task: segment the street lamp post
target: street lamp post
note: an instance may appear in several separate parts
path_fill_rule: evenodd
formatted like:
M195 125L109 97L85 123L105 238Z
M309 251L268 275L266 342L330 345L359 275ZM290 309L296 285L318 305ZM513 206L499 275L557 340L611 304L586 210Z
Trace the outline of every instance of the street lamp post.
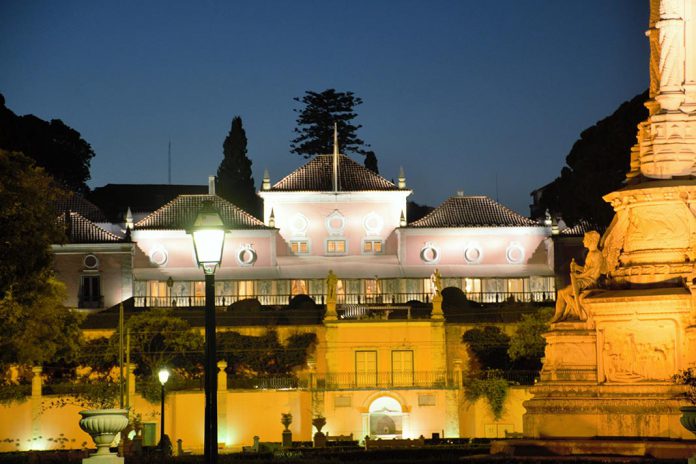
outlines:
M198 266L203 269L205 276L205 361L204 365L205 397L204 442L204 460L206 464L217 464L217 370L215 334L216 328L215 301L215 270L221 261L225 235L225 229L223 221L211 201L204 201L200 210L189 233L193 236L194 248Z
M160 436L160 442L159 446L161 452L165 452L168 445L169 440L165 433L165 385L168 380L170 373L166 368L161 368L158 373L158 377L161 384L161 413Z

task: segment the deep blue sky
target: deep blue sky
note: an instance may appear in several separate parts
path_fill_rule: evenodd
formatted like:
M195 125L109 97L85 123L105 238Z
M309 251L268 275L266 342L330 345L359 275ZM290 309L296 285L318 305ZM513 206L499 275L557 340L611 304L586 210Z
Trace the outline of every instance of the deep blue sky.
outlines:
M505 204L527 215L530 191L556 178L578 133L612 112L619 104L644 90L648 86L647 0L616 0L286 1L47 1L1 0L0 5L0 88L8 107L18 114L32 113L44 119L59 118L81 133L97 153L92 163L90 187L114 183L167 183L167 143L172 140L172 183L205 184L222 159L222 144L233 116L241 115L246 130L257 190L265 167L274 182L305 162L288 151L298 105L291 99L309 90L352 90L365 101L357 110L361 136L377 154L381 175L395 180L403 165L414 201L436 206L458 190L497 197Z

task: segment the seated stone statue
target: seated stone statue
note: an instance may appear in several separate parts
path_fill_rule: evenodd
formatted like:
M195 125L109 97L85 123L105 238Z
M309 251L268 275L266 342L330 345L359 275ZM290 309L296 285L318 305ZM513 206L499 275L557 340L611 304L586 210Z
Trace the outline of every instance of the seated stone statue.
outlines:
M600 236L598 232L594 231L588 231L585 235L583 241L583 245L589 250L583 267L578 265L572 260L570 266L571 285L568 286L558 291L555 313L551 320L551 323L560 322L570 320L586 321L587 316L579 301L580 292L584 290L596 287L602 271L603 256L598 247Z

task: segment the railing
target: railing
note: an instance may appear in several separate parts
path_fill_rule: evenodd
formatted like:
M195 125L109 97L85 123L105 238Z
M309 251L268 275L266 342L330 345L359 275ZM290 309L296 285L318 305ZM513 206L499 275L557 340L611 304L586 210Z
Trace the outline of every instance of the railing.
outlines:
M301 380L296 377L286 376L265 376L250 378L243 378L233 375L228 375L228 389L271 389L275 390L282 389L307 389L307 382Z
M378 295L352 294L338 294L337 299L337 305L403 305L412 301L417 301L428 304L433 296L429 293L415 292L408 293L394 293ZM483 303L530 302L555 301L555 295L553 291L537 291L533 292L470 292L466 294L467 299L474 302ZM183 296L134 296L134 303L136 307L205 307L205 296L181 295ZM257 299L262 305L273 306L286 306L295 295L285 294L264 294L252 295L218 294L215 298L215 306L223 307L244 299ZM324 294L310 294L309 296L318 304L324 304ZM79 306L83 307L101 307L99 306Z
M364 373L352 372L328 374L315 380L318 389L333 390L350 389L393 388L443 388L448 386L449 384L446 372L415 371L417 372L378 372Z
M338 319L347 320L388 320L392 313L397 312L405 315L406 319L412 319L411 307L407 305L400 306L390 305L357 305L343 304L337 307Z
M83 296L79 296L78 301L78 308L85 309L96 309L104 307L104 298L103 296L87 298Z

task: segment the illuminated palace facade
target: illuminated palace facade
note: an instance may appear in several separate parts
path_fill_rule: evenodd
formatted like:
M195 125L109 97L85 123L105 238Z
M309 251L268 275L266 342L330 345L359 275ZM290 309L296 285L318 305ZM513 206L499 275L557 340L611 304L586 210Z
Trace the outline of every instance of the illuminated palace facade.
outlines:
M270 311L292 311L291 299L306 294L319 305L325 304L326 278L331 269L337 277L337 319L318 320L315 324L280 325L274 328L282 339L294 333L314 332L319 342L306 367L296 375L303 381L291 388L231 392L221 382L221 391L234 397L220 406L220 442L231 448L251 444L253 436L279 424L280 412L292 412L294 419L291 427L297 439L311 440L313 416L326 416L328 433L372 438L414 438L443 432L446 436L498 436L504 430L520 432L522 410L512 407L501 422L472 413L462 393L462 376L466 374L467 356L461 335L473 324L447 320L447 287L457 287L473 302L543 301L555 298L551 226L527 219L485 196L454 195L424 217L409 223L406 207L410 191L402 172L396 184L366 169L343 154L317 156L273 185L266 174L259 194L263 201L263 222L214 194L214 178L207 192L179 195L153 211L129 213L124 224L109 224L95 206L75 198L61 217L72 237L68 244L54 246L57 276L68 285L68 306L92 311L110 308L124 301L136 312L155 307L200 308L204 306L203 272L196 267L192 238L185 232L205 200L212 200L228 228L222 263L216 272L216 307L233 314L239 300L256 299ZM196 449L203 441L188 423L202 415L202 405L175 393L168 406L188 414L167 414L169 434ZM433 292L431 276L438 268L445 293L445 317L429 310ZM218 327L251 335L264 333L269 328L240 324L244 327ZM260 429L242 418L265 416Z
M402 174L396 185L344 156L320 155L273 185L266 175L259 195L263 198L263 222L213 194L180 195L155 211L129 215L125 224L108 224L96 209L82 203L72 213L72 227L84 228L76 243L55 247L59 271L64 274L80 267L80 277L66 276L70 307L105 309L133 296L136 307L203 306L203 274L196 268L190 236L184 231L205 198L212 198L230 227L225 245L223 261L216 274L217 306L226 306L241 299L256 298L264 305L286 305L293 296L307 294L320 304L324 302L325 279L330 269L338 276L338 305L402 304L415 300L427 303L431 295L430 276L437 267L443 278L443 286L460 288L469 300L486 303L509 301L540 301L554 299L553 257L550 226L529 219L484 196L454 195L422 219L408 223L406 212L407 198L411 193ZM131 243L123 241L125 230L129 229ZM335 160L337 176L332 175Z

